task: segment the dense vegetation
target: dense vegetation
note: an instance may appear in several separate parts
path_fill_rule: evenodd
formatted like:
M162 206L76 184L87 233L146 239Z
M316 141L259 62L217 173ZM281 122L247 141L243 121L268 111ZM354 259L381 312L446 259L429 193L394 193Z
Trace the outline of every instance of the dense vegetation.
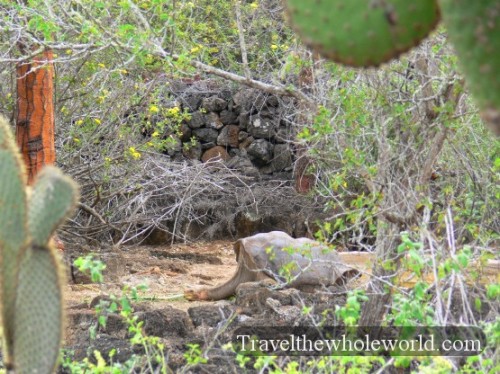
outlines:
M358 70L332 63L307 50L284 21L282 2L275 0L213 2L206 0L180 1L150 0L99 1L91 0L45 1L0 1L0 113L14 121L16 110L16 67L47 48L53 51L55 67L56 143L58 164L81 185L82 197L79 211L61 234L68 241L107 242L111 244L136 243L154 227L172 231L161 222L201 220L198 204L210 211L218 225L211 233L231 232L232 222L213 212L225 205L238 204L238 191L230 167L213 174L197 164L169 158L169 150L176 146L175 134L189 118L189 112L173 98L173 87L180 82L195 82L209 78L228 88L251 87L277 97L287 108L286 119L291 129L295 158L315 180L315 187L306 198L313 204L320 202L326 214L314 235L341 248L375 251L382 261L376 272L384 282L374 280L367 293L375 294L383 289L386 276L399 268L414 272L422 280L411 290L394 287L391 297L370 298L363 313L364 293L351 293L349 303L337 311L339 320L351 325L360 321L370 324L430 325L463 324L482 326L491 344L481 356L460 360L438 357L416 358L326 358L295 361L290 358L239 358L234 365L267 372L364 372L391 367L410 367L418 372L497 372L499 365L500 320L498 316L500 284L481 284L472 264L498 258L500 195L500 144L482 122L457 66L457 59L441 26L414 51L376 69ZM187 356L188 364L202 364L202 354L195 345ZM389 300L391 312L377 320L376 305L382 308ZM209 203L194 199L200 193L217 198ZM451 312L451 300L459 300L461 313ZM434 282L424 282L424 273L436 274ZM225 186L224 193L209 190L218 184ZM405 260L388 254L393 253L406 254ZM172 241L183 237L174 230ZM128 322L139 331L136 320Z

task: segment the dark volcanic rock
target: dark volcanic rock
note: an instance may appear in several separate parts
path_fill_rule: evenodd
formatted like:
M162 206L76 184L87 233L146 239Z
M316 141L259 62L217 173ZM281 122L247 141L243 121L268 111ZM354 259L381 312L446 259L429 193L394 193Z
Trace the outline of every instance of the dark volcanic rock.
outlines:
M280 171L291 168L292 164L292 152L287 144L276 144L274 147L274 156L271 162L271 165L273 172Z
M183 148L182 154L183 152L184 157L188 158L192 160L200 160L201 157L203 152L202 153L202 148L200 143L198 142L197 141L195 145L191 145L187 148Z
M238 116L235 112L227 110L223 110L220 114L220 118L221 122L225 125L229 125L238 123Z
M247 157L239 156L235 156L226 163L227 167L238 170L243 174L252 177L257 177L259 176L259 172L258 170Z
M197 129L205 125L206 121L205 114L198 111L197 111L193 113L192 113L190 119L188 123L189 127L193 129Z
M223 146L230 146L235 148L238 147L239 143L239 127L234 125L228 125L223 128L217 139L217 144Z
M223 110L227 107L227 102L223 99L220 98L216 96L210 96L212 97L205 98L202 100L201 107L205 109L208 112L219 112Z
M191 128L186 123L182 123L180 126L179 130L180 132L180 140L183 142L187 142L191 139L192 133Z
M210 128L199 128L201 129L197 129L193 130L193 135L203 143L216 143L218 135L218 131L214 129Z
M264 139L257 139L251 143L247 150L249 156L252 161L258 165L264 165L268 163L272 160L273 156L273 150L274 146L269 142Z
M166 145L166 151L168 155L173 156L178 153L182 150L182 143L178 136L174 135L169 135L168 143Z
M247 129L250 123L250 113L248 112L243 112L239 114L238 120L240 129L244 130L248 130Z
M250 118L250 122L247 128L247 130L250 134L256 138L260 138L269 139L273 137L276 133L277 126L275 121L269 117L257 116L253 116Z
M144 322L143 328L145 333L150 336L156 336L166 338L171 338L175 336L180 337L186 337L191 332L192 328L189 317L186 312L168 306L161 309L154 309L136 312L135 314L139 319Z
M234 307L228 305L224 306L212 305L201 305L203 306L192 307L188 309L188 313L195 327L199 326L204 325L212 327L216 327L219 323L228 319L231 314Z
M214 112L211 112L206 115L206 125L207 127L219 130L220 129L224 126L220 119L218 114Z

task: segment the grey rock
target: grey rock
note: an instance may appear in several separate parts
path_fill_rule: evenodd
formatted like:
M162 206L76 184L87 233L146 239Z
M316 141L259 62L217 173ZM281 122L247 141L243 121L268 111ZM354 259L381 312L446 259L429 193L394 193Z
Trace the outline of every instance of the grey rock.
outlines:
M228 168L234 169L239 171L243 174L247 176L254 177L259 177L259 172L258 170L247 157L239 156L235 156L225 163Z
M266 117L258 116L254 116L250 118L250 122L248 126L248 131L252 136L256 138L271 139L276 133L277 126L274 120L270 118Z
M218 135L218 131L212 128L201 128L193 130L193 134L200 142L205 143L216 143Z
M279 101L277 97L273 95L271 95L267 97L266 101L266 105L273 107L278 107L279 105Z
M256 139L251 136L247 136L244 140L240 142L239 147L239 148L243 150L243 149L247 149L250 145L250 144Z
M188 122L189 127L193 129L197 129L205 125L206 121L205 114L198 111L197 111L193 113L192 112L190 120Z
M274 147L274 156L271 162L271 166L273 172L285 170L292 167L292 152L287 144L276 144Z
M227 110L223 110L220 114L220 118L221 122L225 125L235 124L238 123L238 116L235 112Z
M185 157L192 160L198 160L201 158L202 152L202 148L200 142L195 142L197 143L186 148L183 148L182 152Z
M182 142L186 142L189 141L192 135L192 132L190 127L185 123L181 123L180 127L179 128L180 134L180 138Z
M238 136L238 141L241 142L248 138L249 136L249 134L247 132L243 131L239 131Z
M257 139L251 143L247 150L248 155L251 160L256 164L260 166L263 166L267 164L272 160L273 156L273 150L274 146L269 142L264 139Z
M248 112L241 112L238 118L238 121L240 129L244 130L248 130L247 129L250 123L250 113Z
M290 129L286 127L282 126L280 126L277 131L275 137L275 141L280 143L284 142L288 140L292 140L292 134Z
M178 136L174 135L169 135L167 144L166 145L166 151L168 155L172 156L176 153L180 152L182 149L182 143Z
M211 128L219 130L220 129L224 126L220 119L219 115L218 114L214 112L209 112L211 113L206 114L205 119L206 117L206 126Z
M216 142L210 142L206 143L202 143L201 146L202 150L205 151L214 147L217 146Z
M188 111L194 111L198 110L201 104L203 98L206 97L206 94L200 93L186 93L180 97L179 96L179 100L185 109L186 108L190 110Z
M228 146L236 148L239 144L239 127L234 125L228 125L223 128L220 133L217 139L217 144L223 146Z
M202 100L201 105L202 108L209 112L219 112L223 110L227 107L227 102L223 99L220 98L216 96L210 96L212 97L205 98Z

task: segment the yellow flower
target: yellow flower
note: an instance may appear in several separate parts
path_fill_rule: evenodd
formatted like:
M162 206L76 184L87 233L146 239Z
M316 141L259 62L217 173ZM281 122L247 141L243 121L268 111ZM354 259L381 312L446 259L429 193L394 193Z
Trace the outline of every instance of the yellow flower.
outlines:
M70 49L68 49L64 52L68 55L70 55L74 52Z
M273 44L272 43L271 48L273 50L275 50L279 47L277 45Z
M158 137L160 135L158 131L154 131L152 134L152 137Z
M75 122L76 126L77 124L78 126L83 124L83 120L81 119L80 119Z
M194 54L195 53L199 52L200 50L200 48L198 47L194 47L189 51Z
M258 8L258 4L257 1L256 1L252 3L251 2L250 7L255 10L256 9Z
M80 139L79 139L75 137L74 136L73 141L78 144L79 142L80 144Z
M95 117L94 122L98 125L100 125L102 123L100 119L96 118Z
M105 68L107 66L103 63L99 63L98 66L102 68Z
M141 155L135 148L136 147L129 147L129 153L134 159L138 159L142 156Z
M180 108L178 107L174 107L169 109L168 108L167 115L171 116L175 116L179 114L180 112Z
M149 147L153 147L154 146L153 142L150 141L146 143Z
M159 112L159 108L155 105L151 105L149 108L149 111L152 113L157 113Z

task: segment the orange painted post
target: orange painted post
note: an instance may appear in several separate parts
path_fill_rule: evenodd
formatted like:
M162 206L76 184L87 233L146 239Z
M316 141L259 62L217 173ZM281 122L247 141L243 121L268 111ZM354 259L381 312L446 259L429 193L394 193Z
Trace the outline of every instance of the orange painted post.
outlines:
M53 55L52 50L47 50L27 62L19 63L16 68L17 80L17 108L16 139L26 166L28 182L31 185L36 175L44 165L50 165L55 163L56 156L55 149L55 124L53 95L54 91L54 78Z

